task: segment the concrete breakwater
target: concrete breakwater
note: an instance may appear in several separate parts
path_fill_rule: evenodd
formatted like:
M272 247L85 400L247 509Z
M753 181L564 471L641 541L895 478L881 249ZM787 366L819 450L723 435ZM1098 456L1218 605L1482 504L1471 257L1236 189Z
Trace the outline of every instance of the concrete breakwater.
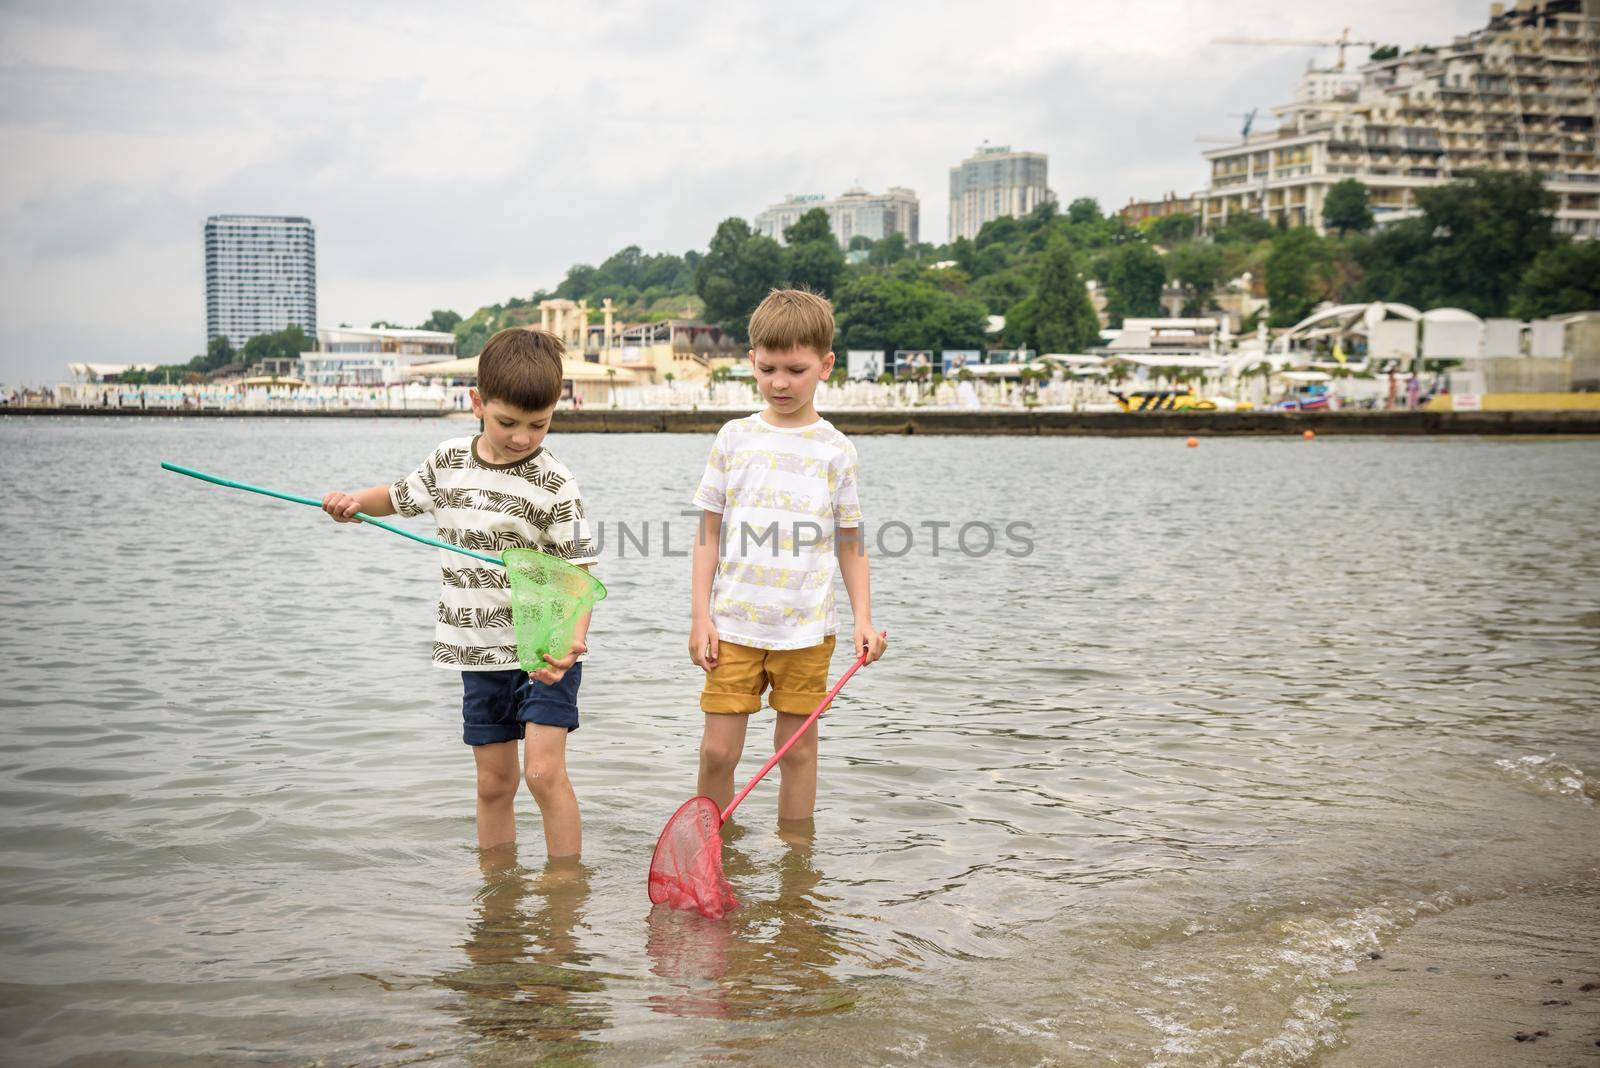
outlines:
M1044 410L960 411L912 408L885 410L842 410L824 413L841 431L851 435L1164 436L1257 436L1300 435L1308 429L1319 435L1600 435L1600 410L1465 412L1427 411L1395 412L1349 411L1299 413L1262 411L1145 413ZM728 420L745 413L735 410L626 410L590 409L557 413L560 433L712 433ZM0 416L124 417L149 418L436 418L453 413L415 410L345 409L332 411L192 410L183 412L55 407L0 408Z

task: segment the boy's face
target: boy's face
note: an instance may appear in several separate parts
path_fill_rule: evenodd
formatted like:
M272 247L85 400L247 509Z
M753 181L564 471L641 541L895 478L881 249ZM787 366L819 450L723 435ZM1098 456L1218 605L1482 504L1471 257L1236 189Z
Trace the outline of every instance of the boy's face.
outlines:
M750 357L756 382L762 397L773 410L786 414L801 411L811 404L818 385L831 373L836 358L831 351L824 354L808 347L803 346L785 350L760 348L751 350Z
M491 463L512 463L525 459L541 446L548 432L556 405L537 411L529 411L497 399L484 400L475 387L471 392L473 412L484 423L484 437L488 440Z

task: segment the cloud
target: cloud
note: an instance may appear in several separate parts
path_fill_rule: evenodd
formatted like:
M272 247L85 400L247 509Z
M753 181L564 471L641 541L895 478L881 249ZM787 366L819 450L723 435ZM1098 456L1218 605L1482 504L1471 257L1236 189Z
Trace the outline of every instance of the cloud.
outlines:
M22 0L0 9L0 132L8 165L0 170L0 381L53 381L68 359L184 359L204 344L201 226L209 213L254 212L310 215L319 230L319 308L324 322L419 321L437 306L461 310L555 284L572 262L598 262L627 243L670 252L703 247L721 218L752 215L785 194L908 185L921 195L924 238L943 238L949 169L984 139L1050 153L1052 185L1066 198L1087 194L1114 208L1130 197L1193 191L1205 180L1197 136L1233 132L1232 113L1283 102L1311 52L1211 47L1217 33L1330 36L1344 25L1378 27L1402 44L1443 40L1481 24L1483 3L1452 0L1421 13L1353 0L1337 13L1261 0L1047 5L1014 1L867 4L828 0L798 9L746 5L431 3L409 0L380 5L176 3L135 0L64 5Z

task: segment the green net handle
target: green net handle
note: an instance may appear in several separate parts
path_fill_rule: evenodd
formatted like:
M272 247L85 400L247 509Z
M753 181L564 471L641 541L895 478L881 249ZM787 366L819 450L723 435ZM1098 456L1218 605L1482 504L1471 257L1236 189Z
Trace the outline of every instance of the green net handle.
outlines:
M322 502L314 499L281 492L215 476L163 460L161 468L220 486L242 490L321 509ZM506 566L500 557L470 550L390 524L359 511L355 517L375 527L420 543L458 553L501 566Z

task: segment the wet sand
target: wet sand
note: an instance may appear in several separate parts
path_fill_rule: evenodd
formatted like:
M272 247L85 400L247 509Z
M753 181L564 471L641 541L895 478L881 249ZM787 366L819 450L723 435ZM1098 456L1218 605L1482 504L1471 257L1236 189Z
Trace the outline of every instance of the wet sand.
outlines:
M1478 1066L1555 1066L1600 1065L1600 886L1592 885L1471 903L1421 920L1337 986L1347 997L1344 1007L1347 1045L1317 1061L1324 1068L1380 1068L1423 1065Z

